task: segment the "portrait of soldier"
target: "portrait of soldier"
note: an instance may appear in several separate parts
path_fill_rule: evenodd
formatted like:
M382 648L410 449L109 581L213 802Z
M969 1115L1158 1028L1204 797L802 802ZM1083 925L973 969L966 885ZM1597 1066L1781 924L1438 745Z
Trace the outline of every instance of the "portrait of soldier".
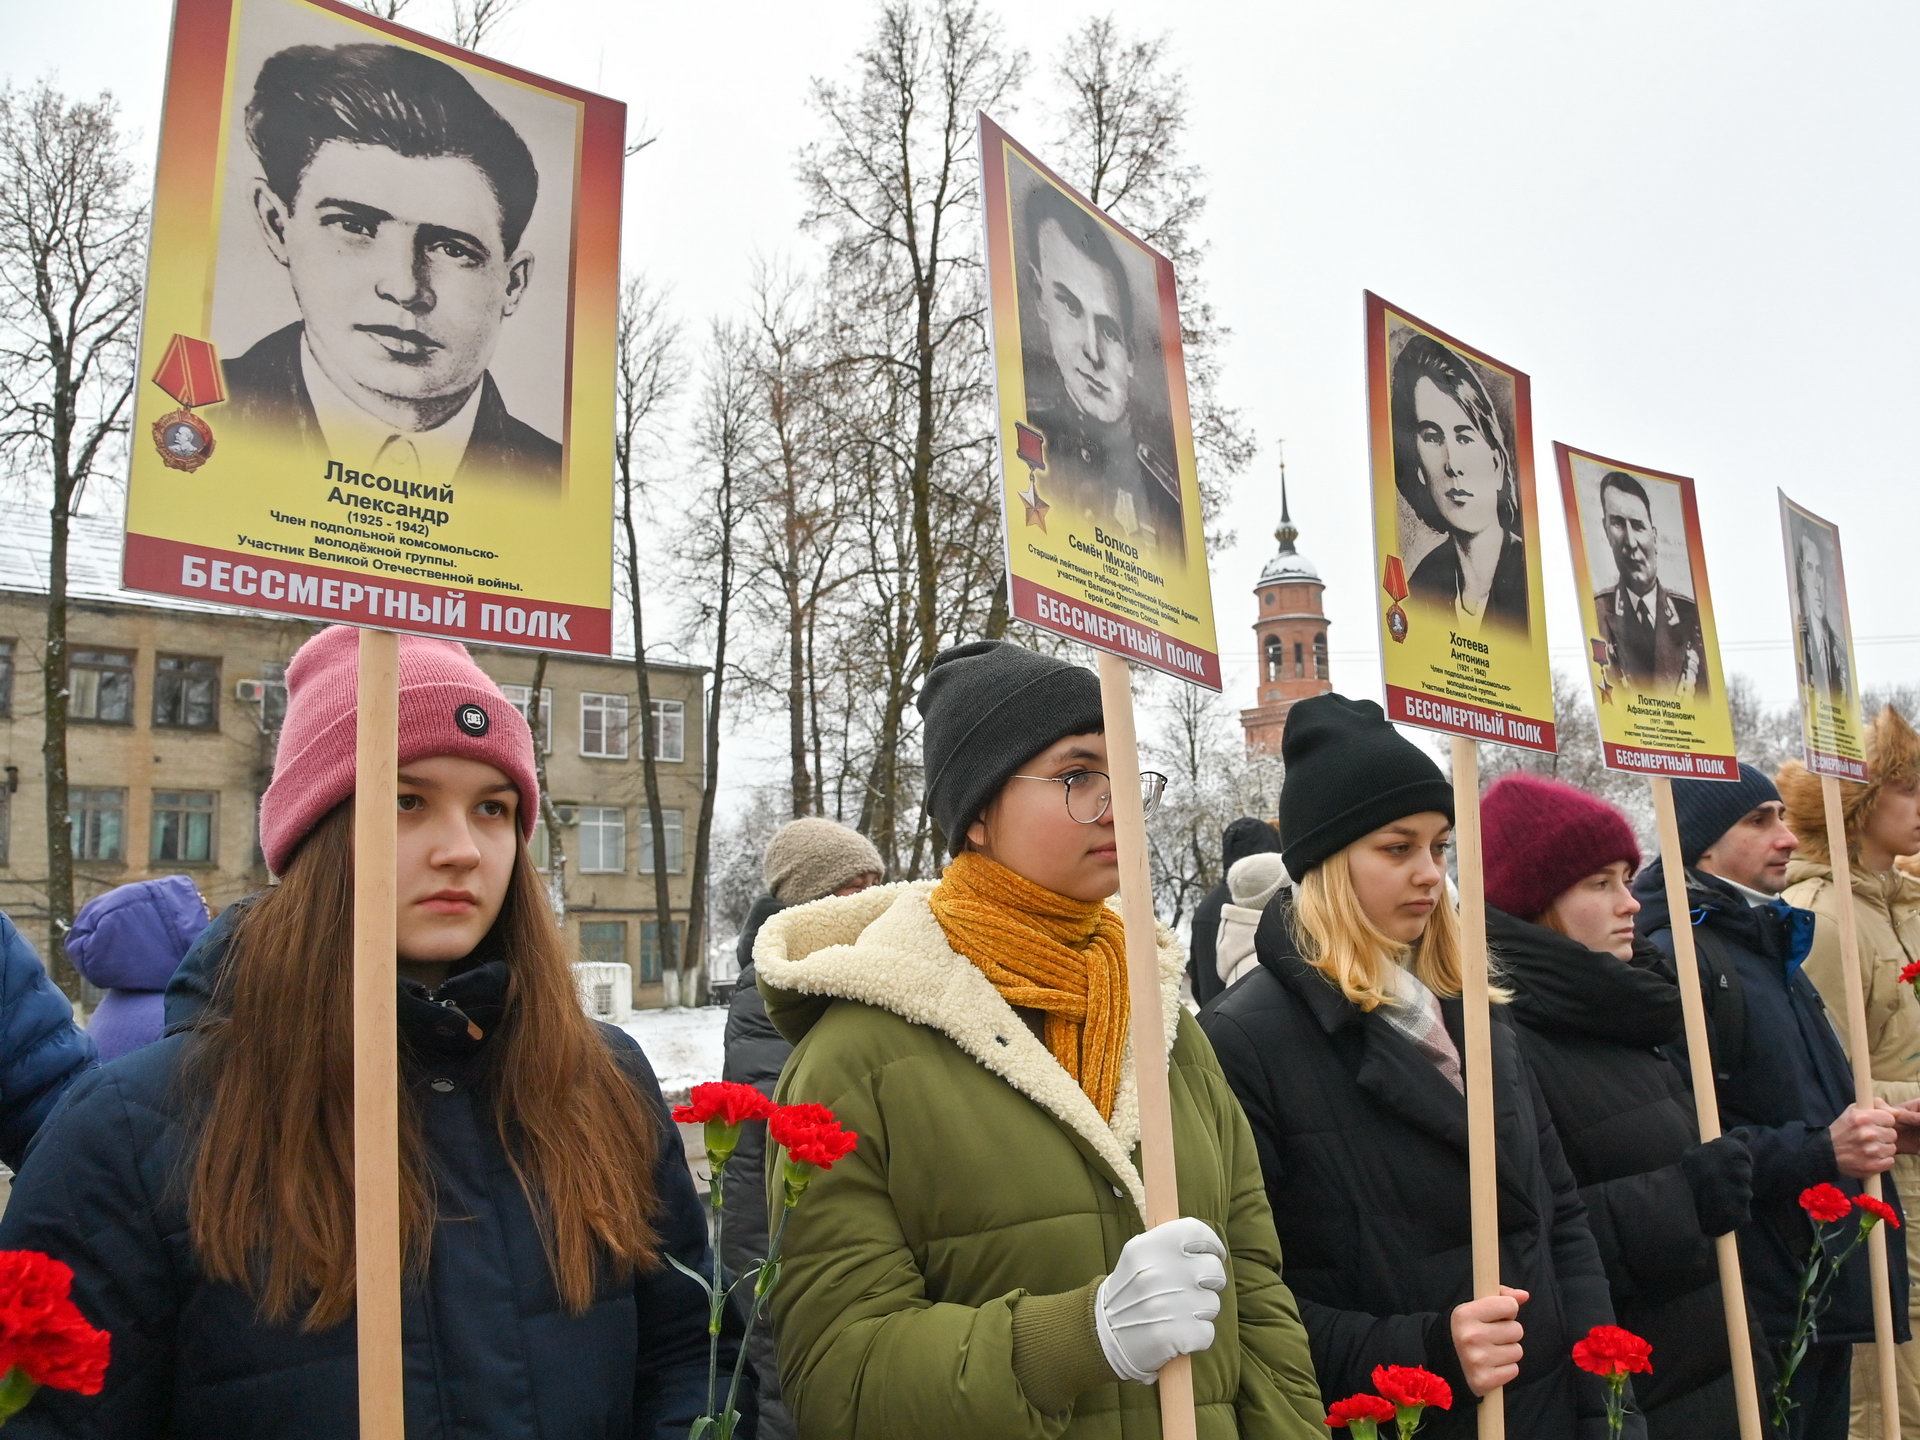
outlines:
M526 142L457 69L432 57L391 44L356 43L284 48L264 61L245 113L246 136L261 170L251 195L259 232L287 280L301 316L224 364L230 421L361 469L436 486L478 476L555 487L561 477L561 446L508 411L489 369L507 322L526 297L536 260L521 244L538 196L539 176Z
M1616 585L1594 597L1598 626L1609 651L1609 678L1648 693L1684 700L1706 700L1711 692L1702 629L1696 602L1669 590L1659 577L1659 535L1648 494L1640 480L1624 472L1611 469L1599 481L1600 517L1616 571Z
M1179 563L1185 562L1181 488L1164 393L1152 404L1142 394L1144 379L1165 386L1159 367L1143 365L1135 329L1135 302L1127 271L1106 228L1044 181L1028 189L1019 222L1027 422L1047 437L1046 469L1054 501L1083 510L1108 533Z
M1830 596L1828 559L1819 534L1811 525L1796 525L1793 548L1793 576L1798 608L1798 638L1803 681L1829 704L1844 705L1850 694L1850 671L1843 630Z

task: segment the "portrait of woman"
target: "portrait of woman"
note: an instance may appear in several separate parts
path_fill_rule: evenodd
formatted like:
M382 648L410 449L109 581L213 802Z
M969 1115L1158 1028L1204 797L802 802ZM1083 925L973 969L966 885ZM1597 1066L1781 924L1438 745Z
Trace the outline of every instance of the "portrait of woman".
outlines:
M1390 399L1397 488L1416 518L1443 538L1414 567L1408 583L1413 599L1446 611L1454 628L1470 635L1492 624L1524 634L1529 628L1527 572L1511 431L1472 364L1432 337L1416 333L1392 362Z

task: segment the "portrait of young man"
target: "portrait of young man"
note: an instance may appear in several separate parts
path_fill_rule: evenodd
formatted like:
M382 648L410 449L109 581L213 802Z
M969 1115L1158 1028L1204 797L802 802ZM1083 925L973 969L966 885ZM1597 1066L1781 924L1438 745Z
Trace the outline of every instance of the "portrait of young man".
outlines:
M557 441L509 412L489 367L534 278L536 257L522 244L540 189L536 164L522 136L454 66L400 45L356 43L334 46L294 45L270 55L260 69L245 114L246 138L260 169L251 195L259 236L284 275L301 315L225 363L228 422L361 470L435 486L476 479L555 488L560 484L562 453Z
M1164 370L1141 352L1133 287L1112 235L1079 206L1042 180L1016 199L1015 225L1022 297L1022 356L1029 424L1045 436L1049 500L1083 512L1104 530L1166 564L1185 564L1181 485L1167 408ZM1141 302L1158 311L1150 296Z
M1832 600L1829 581L1830 568L1822 535L1812 525L1801 522L1794 527L1792 575L1796 599L1798 648L1803 680L1828 704L1844 705L1850 694L1850 671L1843 627Z
M1627 683L1641 692L1672 699L1706 701L1711 693L1701 624L1695 600L1671 591L1660 578L1660 533L1646 486L1636 477L1621 470L1609 470L1599 481L1599 521L1617 574L1614 586L1595 596L1596 619L1610 654L1609 676L1616 683Z

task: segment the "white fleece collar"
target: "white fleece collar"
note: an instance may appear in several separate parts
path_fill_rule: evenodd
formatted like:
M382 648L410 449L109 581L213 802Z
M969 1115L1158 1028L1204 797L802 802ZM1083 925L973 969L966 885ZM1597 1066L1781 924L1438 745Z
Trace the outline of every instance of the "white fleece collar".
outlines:
M953 950L927 902L936 882L909 882L819 901L777 913L762 926L753 953L760 982L790 993L846 999L871 1005L943 1033L968 1055L1079 1135L1124 1183L1145 1222L1145 1189L1131 1156L1141 1132L1130 1035L1111 1121L1103 1121L1091 1101L975 964ZM1171 1053L1181 1007L1179 988L1185 965L1171 931L1157 925L1162 1003L1162 1054Z

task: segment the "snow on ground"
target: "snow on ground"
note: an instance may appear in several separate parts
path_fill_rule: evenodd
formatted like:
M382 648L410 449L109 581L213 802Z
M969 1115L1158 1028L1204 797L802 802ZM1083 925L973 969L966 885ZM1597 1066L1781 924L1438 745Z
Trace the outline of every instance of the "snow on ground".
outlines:
M684 1103L692 1085L721 1078L724 1029L728 1012L725 1006L636 1011L622 1028L637 1040L651 1063L669 1104Z

